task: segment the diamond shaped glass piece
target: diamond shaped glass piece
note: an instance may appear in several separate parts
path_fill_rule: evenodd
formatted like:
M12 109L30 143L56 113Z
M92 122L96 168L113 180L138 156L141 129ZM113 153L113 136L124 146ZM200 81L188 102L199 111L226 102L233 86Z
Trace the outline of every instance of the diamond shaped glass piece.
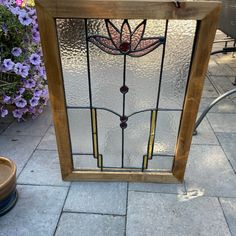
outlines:
M123 94L126 94L129 90L129 88L125 85L120 88L120 92Z

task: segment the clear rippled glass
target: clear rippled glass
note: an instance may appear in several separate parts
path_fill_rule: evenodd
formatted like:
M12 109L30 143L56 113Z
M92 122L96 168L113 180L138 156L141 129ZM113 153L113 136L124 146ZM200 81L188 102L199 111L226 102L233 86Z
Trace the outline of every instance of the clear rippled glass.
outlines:
M89 95L85 24L84 19L56 19L58 38L63 72L66 101L67 106L86 107L90 106ZM161 88L159 107L166 109L182 109L186 87L196 24L196 21L170 21L168 30ZM89 41L89 55L91 82L91 93L93 107L110 109L122 115L123 105L122 95L120 89L123 83L123 77L124 55L110 55ZM162 45L150 53L140 58L126 57L126 85L130 88L126 95L125 114L130 115L141 110L156 108L163 47ZM149 170L171 170L181 115L181 111L159 111L158 114L153 159L149 161ZM75 168L92 168L99 169L93 155L90 109L68 109L69 124ZM122 134L119 117L107 111L98 109L97 114L99 152L103 155L104 167L121 167ZM143 157L147 152L150 124L150 110L131 116L128 121L128 126L125 130L124 164L128 168L142 168ZM165 32L166 20L148 20L144 37L153 37L164 36ZM108 36L104 20L89 19L87 22L88 36L97 35ZM129 23L132 30L143 20L130 20ZM113 24L120 30L123 20L112 20ZM81 156L77 153L90 154Z

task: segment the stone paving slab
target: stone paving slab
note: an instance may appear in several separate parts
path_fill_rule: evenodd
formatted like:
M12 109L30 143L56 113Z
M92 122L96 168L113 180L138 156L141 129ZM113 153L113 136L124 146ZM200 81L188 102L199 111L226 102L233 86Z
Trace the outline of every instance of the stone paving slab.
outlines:
M185 181L188 193L192 191L193 195L199 196L204 195L208 196L231 197L236 197L236 176L223 151L221 147L219 146L196 145L192 145L189 157L186 171L185 176Z
M45 135L41 141L38 147L38 149L53 150L57 150L56 138L55 135L54 126L50 126Z
M222 207L228 224L231 232L232 236L235 236L236 234L236 198L220 198L220 202Z
M9 126L9 124L7 123L0 123L0 134L4 132Z
M59 158L58 157L57 151L41 150L36 150L35 152L20 175L18 179L18 183L25 184L47 185L66 186L67 186L71 183L69 182L62 181L60 170Z
M134 191L149 192L166 193L171 193L182 194L186 193L184 184L164 184L146 183L129 183L129 188L127 189Z
M227 157L230 161L233 167L235 172L236 172L236 148L235 150L236 142L236 133L217 133L217 136L224 151L227 156Z
M217 113L213 114L212 113L207 115L208 119L210 122L214 131L217 132L226 132L224 133L236 132L236 115L234 114L221 114Z
M209 64L208 71L211 74L209 75L218 76L234 76L235 74L233 70L228 66L230 65L224 64L219 64L216 62L212 60L211 60Z
M203 90L202 97L205 97L203 98L207 97L210 98L208 97L212 98L211 97L215 98L219 95L218 94L208 79L206 77Z
M127 226L126 228L127 236L152 235L164 236L168 235L183 236L195 236L199 235L212 236L230 236L229 230L219 203L217 198L201 197L185 199L182 195L154 193L145 193L129 191L128 204Z
M63 213L60 220L55 236L65 236L67 235L72 236L120 236L125 235L125 217L120 216L89 214L67 213Z
M6 131L4 130L8 128L8 127L14 120L12 116L8 115L7 117L3 118L0 117L0 134L4 131Z
M208 145L206 144L213 145L219 145L219 143L215 134L213 130L210 125L208 120L207 117L205 117L198 128L197 129L197 135L193 135L192 144L201 144Z
M232 85L232 79L236 78L235 77L235 75L231 76L211 76L211 80L215 83L216 86L222 94L236 87ZM231 97L234 95L229 96Z
M4 156L9 158L13 160L16 164L17 166L17 174L19 174L26 163L30 157L36 147L40 141L41 137L25 136L5 136L1 135L0 138L0 156Z
M11 124L2 134L5 135L25 135L36 136L40 136L44 135L46 131L52 122L51 114L50 111L50 107L46 107L44 112L38 118L33 120L34 119L28 118L30 119L25 122L18 122L16 121Z
M214 60L219 64L226 64L232 68L235 68L236 66L236 57L232 57L232 53L229 53L220 57L218 57Z
M50 236L54 233L67 192L67 188L63 187L56 187L34 186L25 186L21 185L17 186L19 194L19 198L17 203L15 207L6 215L0 218L0 235L3 236Z
M72 183L66 202L64 208L65 211L80 212L97 213L108 214L125 215L126 213L127 186L127 183L122 183L100 182L83 182L79 183Z

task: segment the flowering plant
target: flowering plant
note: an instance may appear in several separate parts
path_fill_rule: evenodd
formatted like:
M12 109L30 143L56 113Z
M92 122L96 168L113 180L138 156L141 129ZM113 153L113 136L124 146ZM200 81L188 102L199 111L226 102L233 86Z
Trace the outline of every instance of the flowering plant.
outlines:
M42 55L36 12L34 8L28 6L22 7L7 0L0 0L0 116L5 117L10 113L9 108L9 104L13 108L12 115L19 120L24 120L28 116L35 118L43 111L43 107L47 104L48 98L48 93L44 65L42 61Z

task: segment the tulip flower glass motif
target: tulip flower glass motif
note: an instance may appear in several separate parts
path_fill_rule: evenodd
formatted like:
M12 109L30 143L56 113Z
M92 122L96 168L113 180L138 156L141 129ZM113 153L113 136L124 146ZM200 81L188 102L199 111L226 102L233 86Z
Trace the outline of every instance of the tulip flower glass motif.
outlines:
M121 115L119 115L120 119L120 126L122 130L122 163L121 167L124 168L124 147L125 143L124 141L125 137L124 132L128 125L127 123L129 118L132 115L126 116L126 101L125 97L129 90L128 86L126 84L126 56L135 57L141 57L151 52L160 46L165 44L165 37L151 37L145 38L144 36L146 25L147 20L144 20L132 31L127 19L124 20L120 30L108 19L105 20L108 36L94 35L88 37L88 41L92 43L105 52L109 54L116 55L123 55L124 59L123 76L123 84L120 88L120 92L122 93L123 97L123 111ZM151 129L148 148L148 155L144 155L143 165L142 169L147 169L147 160L151 159L153 151L153 147L155 127L154 125L156 120L156 112L152 110L151 121ZM94 138L95 146L98 146L97 142L97 138ZM92 114L92 119L96 120L96 116ZM92 130L98 130L95 126ZM98 150L95 152L98 153ZM94 124L97 122L93 122Z
M121 86L120 91L123 95L123 113L120 117L120 122L121 120L120 126L123 130L127 128L128 117L125 113L125 97L126 93L130 90L126 84L126 56L135 57L141 57L151 52L161 45L165 43L165 37L152 37L144 38L144 36L147 20L143 20L132 32L128 21L126 18L123 22L120 30L108 19L105 20L108 36L94 35L88 37L88 41L92 43L105 52L109 54L116 55L124 55L124 64L123 83L122 88Z
M105 20L108 36L109 37L105 36L95 35L89 37L88 40L105 52L114 55L127 55L133 57L140 57L145 55L149 53L154 50L165 42L165 37L153 37L145 38L143 37L145 32L146 24L146 20L143 20L132 32L128 20L124 20L120 31L109 19Z

